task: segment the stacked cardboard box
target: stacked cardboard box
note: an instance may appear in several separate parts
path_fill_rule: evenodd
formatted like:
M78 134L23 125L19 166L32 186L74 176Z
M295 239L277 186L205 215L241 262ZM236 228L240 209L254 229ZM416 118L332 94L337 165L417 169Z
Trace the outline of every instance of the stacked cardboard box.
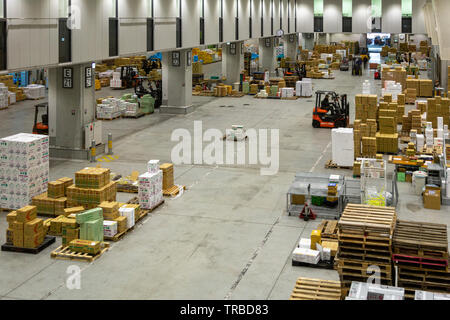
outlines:
M173 187L174 185L174 177L173 164L169 163L165 163L160 166L160 170L162 170L163 174L163 190L167 190Z
M7 242L12 243L15 247L26 248L38 248L44 241L45 236L43 223L42 219L37 218L37 211L35 206L27 206L7 214L7 219L9 226L7 232Z
M418 96L420 96L420 80L418 79L407 79L406 84L407 84L406 89L415 89Z
M406 70L401 67L396 67L395 69L389 68L383 68L381 77L382 81L382 87L385 88L385 81L394 81L401 84L403 90L406 89L406 82L407 74Z
M385 134L393 134L397 133L397 124L394 117L380 117L379 119L380 133Z
M378 152L385 153L397 153L398 151L398 133L392 134L387 134L377 133L376 138L376 143Z
M82 206L88 209L91 209L96 207L105 201L116 201L116 196L117 186L116 182L110 182L110 170L101 168L85 168L75 174L75 184L67 188L67 206L70 207Z
M152 209L162 202L163 198L163 173L160 169L158 172L154 173L147 172L139 176L138 181L139 188L138 193L139 203L142 209Z
M448 85L447 91L450 92L450 66L448 66L448 71L447 75L448 79L447 83Z
M420 114L422 114L426 112L427 108L427 103L425 102L418 102L417 105L417 110L420 110Z
M16 135L0 139L0 207L7 209L17 209L28 205L33 197L47 191L48 178L49 174L49 136L28 134L21 133Z
M365 158L375 158L377 151L377 139L373 137L362 137L362 156Z
M60 216L55 223L59 225L60 224L61 225L62 245L64 246L68 246L70 242L76 239L79 239L80 234L80 230L79 225L76 220L77 219Z
M419 96L422 97L433 97L433 84L432 80L428 80L428 79L426 80L420 80L420 90L417 92L420 92Z
M429 98L427 102L427 122L432 122L433 128L437 128L437 118L442 116L444 125L450 125L450 99L448 98L434 97L436 98Z
M339 251L337 256L338 262L338 270L343 288L348 290L353 281L364 282L370 277L374 277L373 272L370 272L369 267L379 269L380 273L374 275L383 285L392 285L392 270L391 266L392 246L392 237L395 225L396 217L396 213L394 208L375 207L362 205L348 204L341 217L338 223L338 233Z
M103 212L101 208L96 208L77 214L76 218L76 222L80 225L80 234L79 239L83 240L96 241L102 242L104 235L103 216Z
M415 109L417 110L412 110L409 112L408 113L408 119L409 117L411 122L411 126L410 130L416 130L417 135L422 133L422 119L420 110Z
M414 104L417 97L417 90L412 88L407 88L405 92L406 96L406 103L409 104Z
M377 95L364 95L360 94L355 96L355 119L359 119L363 123L367 122L367 119L377 119Z

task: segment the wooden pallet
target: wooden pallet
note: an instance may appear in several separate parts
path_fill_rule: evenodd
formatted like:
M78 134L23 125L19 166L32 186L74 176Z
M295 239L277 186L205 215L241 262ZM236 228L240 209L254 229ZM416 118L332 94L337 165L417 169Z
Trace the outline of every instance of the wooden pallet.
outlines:
M295 287L292 293L290 300L341 300L342 297L341 284L339 281L335 281L315 279L303 278L299 278L296 283Z
M325 163L325 169L338 169L353 170L353 167L347 166L340 166L332 162L332 160L329 160L329 161Z
M411 292L412 291L420 290L425 291L440 293L450 293L450 287L440 284L434 284L425 282L423 283L419 283L414 281L406 280L398 280L398 287L400 287L405 288L405 292L407 290Z
M355 234L340 232L338 230L338 236L339 242L344 243L349 243L358 244L361 246L369 245L370 246L391 246L392 242L391 238L386 237L374 236L368 236L360 234Z
M85 253L73 252L75 251L70 250L68 246L61 246L54 250L51 254L51 258L61 260L73 260L83 262L88 262L90 263L96 260L100 257L109 249L110 245L110 244L106 242L102 242L102 247L101 251L97 254L96 255Z
M353 204L348 204L343 213L338 223L339 232L346 235L357 234L367 236L374 236L382 238L390 238L394 229L396 218L395 208L370 206Z
M96 118L97 120L106 121L110 121L118 119L119 119L123 116L116 116L118 117L110 118Z
M162 201L159 205L154 208L150 210L142 210L141 208L141 214L139 218L135 221L135 225L132 227L120 233L119 233L112 237L108 237L106 236L105 235L104 240L108 241L117 242L121 240L125 235L133 231L140 222L151 212L161 205L163 203Z
M370 275L366 276L346 275L340 275L340 280L344 289L349 289L351 286L352 282L367 282L368 278L371 277ZM376 279L379 280L381 285L393 286L393 282L392 279L388 279L378 278ZM371 276L373 277L371 278L377 278L375 277Z
M321 269L328 269L333 270L335 267L334 258L329 261L320 261L319 263L315 264L300 262L292 260L292 266L297 267L305 267Z
M130 193L138 193L138 187L133 185L119 184L117 184L117 192Z
M433 285L440 284L450 288L450 274L447 272L420 272L410 270L407 268L403 268L398 272L397 276L399 280L408 280L415 281L419 283L428 283Z
M122 118L135 119L141 118L142 117L146 115L144 113L140 113L140 114L134 116L126 115L122 115Z
M1 251L14 252L20 253L37 254L39 253L54 243L55 243L56 239L54 236L46 236L43 243L38 247L36 248L26 248L16 247L11 244L7 243L6 243L1 247Z
M428 258L448 259L448 243L447 226L442 224L437 224L417 222L404 221L398 220L396 226L393 238L393 249L394 253Z
M392 279L392 268L390 263L377 263L367 262L356 260L344 259L340 259L337 266L338 274L343 275L369 277L375 274L375 270L380 272L379 275L381 279L389 280ZM374 269L371 268L373 265Z
M390 256L386 254L381 254L377 252L350 250L339 247L339 251L337 254L337 258L340 260L350 259L351 260L357 260L363 262L367 262L376 264L377 263L381 263L386 264L391 262L391 256Z
M448 271L448 260L442 259L429 258L410 256L395 254L393 254L392 258L395 264L399 266L417 268L423 270L435 270Z
M317 229L321 231L321 235L322 239L326 241L328 239L337 241L338 237L338 226L337 228L338 222L335 220L323 220Z
M182 187L177 186L173 186L173 187L166 190L163 190L163 195L166 196L174 197L180 193L181 189L186 190L186 186L180 186Z

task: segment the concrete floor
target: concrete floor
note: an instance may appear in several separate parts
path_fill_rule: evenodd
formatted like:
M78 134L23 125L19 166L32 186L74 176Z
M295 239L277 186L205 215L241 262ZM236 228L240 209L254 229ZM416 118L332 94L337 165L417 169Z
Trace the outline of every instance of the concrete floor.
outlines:
M216 128L223 131L233 124L242 124L247 128L265 128L280 129L280 172L274 176L261 176L257 166L228 166L182 165L175 167L176 184L185 185L189 188L181 198L167 199L165 204L153 213L133 232L117 243L100 259L91 264L52 260L49 253L61 244L61 240L37 256L0 252L0 299L288 299L298 276L335 280L339 279L336 271L296 267L291 267L291 253L301 237L308 237L321 221L305 222L287 215L285 205L286 193L297 172L304 171L334 173L352 175L350 170L324 170L324 163L331 159L331 131L324 129L312 129L311 114L313 99L290 101L260 100L247 96L242 98L195 98L196 109L192 114L175 116L154 114L137 120L116 120L104 124L116 137L114 151L120 159L104 165L119 174L128 175L133 170L144 172L148 159L159 159L163 162L170 161L170 153L175 144L169 140L174 129L184 128L193 133L193 120L203 120L203 129ZM450 222L450 209L444 208L440 211L424 210L419 197L412 194L410 184L399 184L401 195L398 207L399 219L446 223ZM363 79L373 79L373 74L356 77L337 71L336 80L314 80L314 90L325 89L349 94L352 118L354 114L354 95L361 92ZM31 128L32 116L31 103L25 102L1 112L3 118L0 136L4 136ZM67 176L73 177L75 171L89 165L89 162L51 160L51 179ZM81 290L70 290L66 287L67 267L77 264L81 269ZM4 212L0 217L0 244L5 242L6 220ZM120 202L132 197L127 194L118 194ZM103 90L98 95L111 95L111 91ZM376 89L380 93L380 81Z

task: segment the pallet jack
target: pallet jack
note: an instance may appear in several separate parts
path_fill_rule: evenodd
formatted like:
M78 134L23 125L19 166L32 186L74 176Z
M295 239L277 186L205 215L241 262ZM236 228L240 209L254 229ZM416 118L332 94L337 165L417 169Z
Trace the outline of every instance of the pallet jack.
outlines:
M308 204L305 203L304 207L302 211L299 216L299 218L305 220L303 221L316 220L317 216L308 205Z

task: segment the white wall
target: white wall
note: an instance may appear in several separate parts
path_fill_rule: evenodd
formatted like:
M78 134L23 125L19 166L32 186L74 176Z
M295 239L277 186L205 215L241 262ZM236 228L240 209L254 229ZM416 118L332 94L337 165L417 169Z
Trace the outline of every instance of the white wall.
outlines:
M199 45L200 39L200 20L201 6L201 2L197 0L182 0L182 47L194 47Z
M450 38L448 35L448 31L450 28L450 20L449 16L450 8L450 1L446 0L433 0L433 6L435 14L437 30L441 60L450 60Z
M297 14L298 32L300 32L309 33L314 31L314 0L297 0Z
M288 0L283 0L281 1L282 11L282 16L283 20L282 29L286 32L284 33L288 33ZM291 32L294 32L294 30L291 30Z
M177 1L173 0L154 0L154 12L156 20L155 21L155 50L165 49L172 48L172 49L176 47L176 22L175 18L179 16L179 9L178 11Z
M205 43L219 43L219 25L220 9L220 5L219 1L215 0L205 0Z
M402 15L401 4L401 0L382 0L382 33L401 33L402 30L401 25Z
M252 25L253 38L259 38L261 35L261 20L262 4L262 0L251 0L253 4L253 8Z
M273 4L274 6L273 12L274 24L274 33L275 35L276 31L280 29L280 1L282 0L274 0Z
M250 7L250 0L240 0L239 2L240 6L239 11L239 39L244 40L249 39L249 27Z
M324 27L324 33L331 33L342 32L342 0L324 0L324 11L323 15Z
M9 69L22 68L58 63L58 0L26 0L28 1L7 0L7 16L12 19L8 20L8 53L7 60ZM33 20L29 18L41 18L38 20ZM22 17L22 20L17 19Z
M426 0L414 0L413 3L412 24L412 32L415 33L426 33L425 23L424 16L424 12L423 7L426 2Z
M264 36L271 36L271 0L264 0L263 3L263 9L264 27ZM274 30L275 32L275 27Z
M290 32L293 33L295 32L295 12L296 14L295 0L291 0L290 3Z
M368 21L371 13L369 8L371 5L371 0L360 0L356 1L353 1L352 25L352 33L364 33L371 32L370 28L368 28Z
M146 18L148 17L149 9L149 4L148 0L119 0L118 13L119 11L119 54L129 54L146 52L147 44L147 22Z
M112 10L111 1L105 0L96 1L82 0L72 0L72 4L80 8L81 12L81 29L77 30L72 30L72 60L74 63L91 61L96 60L100 60L108 57L109 53L108 26L108 19Z
M236 39L235 34L235 28L236 6L236 0L224 0L224 7L223 14L224 12L223 33L223 38L224 42L237 40Z

